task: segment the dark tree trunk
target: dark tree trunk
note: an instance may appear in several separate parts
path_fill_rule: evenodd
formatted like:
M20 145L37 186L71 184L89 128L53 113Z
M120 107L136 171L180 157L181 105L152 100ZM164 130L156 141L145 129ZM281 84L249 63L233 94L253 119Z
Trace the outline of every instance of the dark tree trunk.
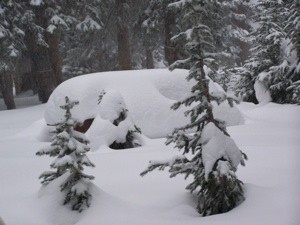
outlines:
M14 100L13 91L13 77L11 72L7 71L0 73L0 88L2 92L3 98L6 106L8 110L13 109L17 108L16 107Z
M153 57L152 50L151 48L146 46L146 68L149 69L153 69L154 67Z
M59 40L60 42L59 34L55 33L53 34L47 33L47 42L49 46L48 51L51 64L54 76L55 86L58 86L62 81L62 61L59 46Z
M131 58L130 46L129 37L129 32L128 27L126 23L127 19L126 18L126 14L129 12L126 12L126 0L116 0L117 16L118 16L117 20L118 34L117 32L118 49L118 53L119 69L122 70L130 70L132 69Z
M39 97L39 99L42 103L46 103L55 87L55 83L53 70L51 64L48 53L48 48L36 44L35 39L30 33L30 31L26 33L26 39L28 50L28 51L30 57L31 71L31 75L33 80L36 85L36 90Z
M37 38L32 30L27 30L25 35L25 39L31 63L31 74L33 79L36 84L37 94L38 92L39 99L42 103L46 103L59 80L56 79L53 68L51 58L49 54L50 51L49 48L53 48L57 51L52 54L52 60L58 61L54 67L55 69L60 70L59 68L60 56L59 59L54 59L57 53L59 54L58 48L58 44L55 39L49 41L55 42L54 46L48 46L42 45L37 43ZM47 18L45 18L46 5L39 6L35 7L34 6L34 10L36 17L37 24L43 27L47 27Z
M145 49L146 57L146 68L148 69L152 69L154 68L153 53L153 41L151 40L151 36L150 34L146 32L144 35L143 45Z
M167 11L164 20L164 28L165 40L164 47L165 59L168 64L169 65L170 65L176 61L178 60L177 53L174 44L171 40L172 36L173 36L171 27L174 25L175 21L175 16L173 12L169 11Z

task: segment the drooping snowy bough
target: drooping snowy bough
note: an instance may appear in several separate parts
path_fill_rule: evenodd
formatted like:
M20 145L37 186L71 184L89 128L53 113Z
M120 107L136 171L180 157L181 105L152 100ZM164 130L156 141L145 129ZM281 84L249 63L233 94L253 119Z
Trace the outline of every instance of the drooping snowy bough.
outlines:
M202 24L198 24L184 32L172 38L176 41L183 41L189 56L187 59L177 61L169 67L172 70L179 67L191 67L187 80L194 80L196 83L192 88L189 96L171 106L175 110L182 106L186 106L190 109L184 114L190 117L190 123L185 126L175 129L173 133L167 137L166 144L175 143L175 147L183 151L183 155L166 162L156 161L152 161L146 170L140 174L143 176L156 169L162 170L168 166L171 178L179 174L184 174L186 178L192 175L194 181L185 188L196 193L198 198L197 211L204 216L226 212L232 209L244 200L243 183L237 177L235 173L239 164L244 165L244 160L246 157L237 146L226 130L225 122L214 118L212 101L219 103L226 101L231 105L236 101L234 97L228 96L222 92L217 92L213 93L209 91L209 84L210 80L205 72L205 66L210 67L215 55L213 52L212 36L208 27ZM184 4L181 0L181 6L186 13L190 17L194 15L195 9L193 4L200 1L192 1L188 4Z
M91 149L88 145L89 142L83 134L76 131L73 128L79 123L71 117L71 109L80 103L77 101L72 101L67 97L65 97L65 105L60 106L65 112L64 120L55 124L55 130L52 139L51 145L42 149L35 154L38 155L47 155L57 158L52 162L53 163L49 166L57 171L48 171L41 174L39 178L42 179L42 184L47 185L56 179L60 179L60 189L65 195L64 204L71 205L72 209L80 212L90 206L91 197L90 191L91 181L95 177L83 173L84 166L90 167L94 167L94 165L85 154Z

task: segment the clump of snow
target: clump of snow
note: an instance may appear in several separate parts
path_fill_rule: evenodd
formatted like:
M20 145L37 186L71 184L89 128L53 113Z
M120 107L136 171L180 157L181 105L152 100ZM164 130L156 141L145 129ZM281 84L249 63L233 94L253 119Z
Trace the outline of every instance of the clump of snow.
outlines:
M226 135L211 122L204 127L201 137L201 142L203 143L202 148L203 149L202 153L202 157L205 170L205 174L206 180L210 172L211 172L216 161L222 157L231 163L235 169L239 165L243 158L242 154L240 150L232 139L232 138ZM224 165L219 165L221 170L224 173L226 173Z
M101 96L101 100L99 103L98 114L89 130L88 129L87 135L91 143L91 147L93 150L96 149L102 145L110 146L113 142L120 143L126 143L126 137L129 131L135 131L135 125L131 116L130 111L127 110L127 107L123 97L117 90L112 90L108 92ZM136 139L136 145L142 145L143 141L141 136L137 134L133 134ZM118 124L113 124L119 117L122 112L126 118L118 122Z
M100 30L102 27L94 20L89 16L88 16L84 19L85 20L76 25L76 29L81 31L84 32L92 30Z
M114 90L109 91L111 92L105 93L105 94L101 101L100 107L99 108L99 112L102 118L105 119L109 120L112 124L114 120L118 118L123 109L126 109L125 103L123 98L121 94L118 91Z
M42 4L44 4L43 0L31 0L30 3L31 5L38 6Z
M63 102L66 95L73 99L78 99L80 103L78 107L73 110L72 114L74 118L81 122L87 119L96 118L99 113L98 97L103 89L107 92L116 91L122 96L131 115L134 124L138 126L144 135L151 138L155 138L164 137L172 132L174 128L186 125L190 120L183 115L187 108L183 107L175 111L170 108L175 102L185 97L189 93L193 83L186 80L188 74L188 70L175 70L171 72L166 69L156 69L152 70L145 70L127 71L98 73L85 75L73 78L64 82L59 86L55 90L50 97L46 107L45 117L47 124L54 124L63 119L63 112L59 107ZM226 102L219 106L215 105L214 110L217 118L226 122L226 126L242 124L243 120L242 115L236 107L231 108ZM215 93L220 93L220 87L211 81L210 86ZM97 118L94 122L100 126L103 121ZM96 128L94 123L91 128L102 130L102 128Z
M259 74L262 75L258 77L261 78L256 80L254 85L255 95L259 103L260 103L264 104L272 101L271 95L269 90L268 89L262 81L264 74Z

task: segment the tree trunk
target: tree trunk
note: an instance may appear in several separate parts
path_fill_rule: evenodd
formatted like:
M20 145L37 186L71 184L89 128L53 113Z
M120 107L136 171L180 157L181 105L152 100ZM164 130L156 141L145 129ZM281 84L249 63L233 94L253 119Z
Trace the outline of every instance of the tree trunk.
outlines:
M172 36L173 36L171 27L174 25L175 21L175 16L173 12L167 11L164 20L164 25L165 43L164 45L165 59L169 66L170 65L176 61L178 60L178 59L175 47L171 40Z
M26 39L28 50L29 55L30 57L31 71L31 75L36 85L36 90L39 97L39 99L42 103L46 103L55 87L55 83L53 70L51 64L48 53L48 48L36 44L35 39L30 33L30 31L26 33Z
M13 91L13 77L11 72L7 71L0 73L0 88L2 91L3 98L6 106L8 110L13 109L17 108L16 107L14 100Z
M147 32L146 31L143 37L144 38L143 42L143 45L145 49L146 57L146 68L148 69L152 69L154 68L153 53L153 44L151 39L151 35Z
M153 69L154 67L153 57L152 50L151 48L146 46L146 68L149 69Z
M129 32L128 27L126 23L127 22L126 15L129 12L126 12L126 0L118 0L116 1L117 15L118 15L117 22L118 31L117 35L118 47L118 53L119 69L122 70L132 70L131 59L130 45L129 38Z
M49 57L51 64L54 76L55 86L58 86L61 82L62 84L62 61L59 46L59 40L60 40L58 32L53 34L47 33L47 42L49 46L48 51Z

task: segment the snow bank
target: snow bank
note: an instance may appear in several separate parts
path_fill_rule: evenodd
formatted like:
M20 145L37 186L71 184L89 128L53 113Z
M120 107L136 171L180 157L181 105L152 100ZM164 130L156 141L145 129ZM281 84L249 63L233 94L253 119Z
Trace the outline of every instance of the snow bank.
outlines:
M246 183L246 200L236 208L227 213L201 218L195 209L195 197L185 190L188 181L181 175L169 180L167 171L161 172L154 172L143 178L138 175L146 167L150 159L168 159L179 154L171 145L165 147L163 139L149 139L146 146L139 148L123 151L89 152L88 156L97 166L86 172L95 176L94 184L102 189L91 187L93 195L91 207L80 214L69 210L69 208L61 205L62 196L58 184L43 190L39 199L37 193L41 186L38 177L42 171L48 169L52 159L48 157L35 157L36 151L46 144L35 139L29 138L22 131L23 137L14 137L16 133L26 129L29 136L38 132L38 122L34 126L29 127L34 121L39 121L43 116L45 105L9 111L0 111L0 175L2 179L0 197L0 215L6 225L107 225L118 225L122 224L139 225L241 225L299 225L300 218L299 211L300 206L299 189L300 179L299 175L300 167L299 159L300 107L295 105L269 103L265 105L256 105L248 103L242 103L238 106L247 117L246 125L229 127L228 131L238 145L249 157L245 167L241 167L238 171L238 177Z
M72 115L78 120L82 122L87 119L92 118L98 118L91 127L95 130L101 131L103 128L94 126L102 126L105 122L100 120L97 116L99 113L98 99L101 92L118 91L123 98L135 124L141 129L143 134L151 138L156 138L163 137L172 132L174 128L185 125L189 120L184 115L186 108L183 107L176 111L171 110L170 107L178 100L183 98L188 94L193 83L189 82L185 79L188 73L188 70L175 70L171 72L166 69L157 69L153 70L145 70L127 71L98 73L90 74L73 78L62 83L51 95L46 108L45 117L47 124L53 124L63 119L63 112L59 107L63 102L66 95L73 99L79 100L80 104L72 111ZM243 117L237 108L230 108L227 103L215 107L216 117L227 122L227 125L235 125L243 123ZM211 84L213 91L221 89L215 84ZM112 116L108 111L106 114L108 118Z

